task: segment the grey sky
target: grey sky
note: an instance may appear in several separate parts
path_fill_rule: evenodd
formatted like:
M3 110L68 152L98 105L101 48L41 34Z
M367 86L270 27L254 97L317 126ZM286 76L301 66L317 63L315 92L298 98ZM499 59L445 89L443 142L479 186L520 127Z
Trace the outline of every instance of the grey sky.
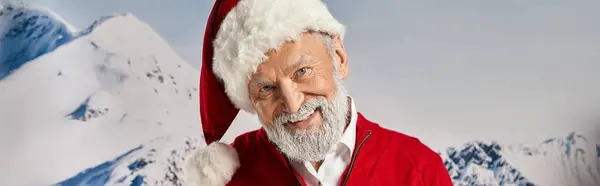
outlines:
M452 1L344 0L328 0L328 4L334 15L349 28L344 42L350 58L351 73L346 85L355 99L358 108L366 117L387 127L420 137L427 143L435 145L445 145L451 137L459 141L472 139L513 141L536 140L547 137L562 136L573 130L586 131L580 126L593 125L588 121L600 116L600 72L600 25L598 21L600 1L594 0L567 1L563 0L456 0ZM50 8L77 28L83 28L99 17L114 12L131 12L139 18L149 24L170 43L177 52L195 67L200 67L201 45L205 23L213 1L206 0L39 0L37 2ZM258 127L253 116L242 115L232 135Z

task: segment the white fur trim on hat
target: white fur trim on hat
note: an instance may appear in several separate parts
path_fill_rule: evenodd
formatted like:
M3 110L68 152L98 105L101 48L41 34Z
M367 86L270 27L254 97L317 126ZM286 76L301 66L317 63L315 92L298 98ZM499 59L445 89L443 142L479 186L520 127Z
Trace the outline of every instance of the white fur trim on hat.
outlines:
M197 150L190 155L185 161L184 173L186 177L187 185L194 186L224 186L229 182L240 165L238 154L233 146L219 142L213 142L205 148Z
M266 53L270 50L277 49L287 41L292 41L297 39L301 33L308 31L319 31L343 38L346 28L333 17L324 3L319 0L240 0L237 4L226 16L220 27L214 42L213 73L224 82L225 91L232 102L236 107L251 113L256 113L250 100L248 90L248 81L259 65L267 59Z

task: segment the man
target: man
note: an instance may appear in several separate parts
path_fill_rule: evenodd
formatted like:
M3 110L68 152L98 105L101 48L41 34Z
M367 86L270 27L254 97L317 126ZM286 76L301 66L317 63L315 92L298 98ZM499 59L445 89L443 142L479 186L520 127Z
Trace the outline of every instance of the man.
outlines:
M417 139L380 127L357 112L354 102L342 84L342 80L348 77L349 63L342 41L345 29L329 12L326 6L319 0L217 0L210 15L205 35L201 76L200 100L201 118L207 147L192 154L186 161L185 174L190 185L311 185L411 185L444 186L452 184L441 158ZM256 114L262 125L261 129L242 134L230 145L218 142L238 113L239 109Z

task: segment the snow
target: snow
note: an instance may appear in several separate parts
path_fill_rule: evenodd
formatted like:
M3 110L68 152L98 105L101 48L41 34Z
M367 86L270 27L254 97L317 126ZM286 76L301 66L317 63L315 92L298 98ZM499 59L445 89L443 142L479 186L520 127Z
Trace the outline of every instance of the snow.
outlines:
M551 138L538 143L518 144L499 144L495 142L488 142L476 141L465 143L457 147L449 147L439 153L443 158L455 185L537 185L552 186L575 185L588 186L600 184L600 164L599 140L588 138L581 134L571 133L563 137Z
M172 151L186 148L186 141L195 146L204 145L196 140L201 137L201 128L198 116L198 83L199 72L187 64L168 46L166 42L149 27L130 14L123 14L110 18L95 26L93 31L23 64L7 77L0 81L0 117L3 121L0 125L0 148L2 152L9 152L0 160L0 164L11 169L0 169L0 179L3 185L47 185L61 182L88 168L99 165L141 145L140 149L118 160L117 163L134 160L138 156L145 156L151 151L155 151L153 157L155 162L144 171L150 171L152 166L159 165L157 169L167 168L167 163L173 156ZM137 178L126 178L127 182L144 178L145 182L162 180L164 176L141 176ZM111 165L115 172L121 171L117 165ZM112 169L108 169L108 178L113 178ZM151 149L167 145L161 151ZM181 151L181 156L185 155L185 151ZM171 141L181 142L175 144Z
M72 27L60 20L61 18L44 8L32 6L32 7L13 6L12 4L5 4L0 11L0 80L6 77L25 63L39 56L52 51L59 46L70 41L73 37L72 32Z
M580 185L584 186L591 185L600 185L600 153L597 148L600 147L597 139L587 137L581 134L572 133L562 138L552 138L534 145L529 145L507 146L505 151L503 151L503 156L510 162L515 165L519 165L518 169L536 184L552 186L573 185Z
M0 131L0 150L3 156L0 160L0 185L185 185L181 169L185 156L195 149L204 147L199 119L198 96L199 72L179 57L167 43L149 26L128 13L114 14L100 18L86 29L76 31L51 11L39 7L25 8L3 6L0 11L4 13L0 18ZM600 135L598 128L572 128L562 134L550 136L546 133L531 133L531 139L510 139L521 142L494 141L440 132L431 132L419 137L442 157L455 185L600 185ZM258 127L255 116L242 113L234 122L224 139L229 142L237 135ZM6 37L5 32L12 28L18 28L41 36L36 38L23 33L15 37ZM22 24L27 16L36 21ZM23 18L15 19L11 18L21 12ZM17 56L8 62L4 56ZM504 139L515 138L508 134L503 134ZM18 48L6 49L7 43ZM62 40L58 38L61 34L69 38ZM490 126L492 131L503 126Z

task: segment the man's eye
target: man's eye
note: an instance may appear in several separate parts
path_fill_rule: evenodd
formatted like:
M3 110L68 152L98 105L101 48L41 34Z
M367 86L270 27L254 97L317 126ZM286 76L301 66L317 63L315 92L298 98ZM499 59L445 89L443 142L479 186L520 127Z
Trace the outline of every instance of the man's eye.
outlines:
M262 86L260 90L262 92L267 92L272 90L273 88L273 86L269 85L264 85L266 86Z
M301 75L305 75L309 73L310 73L310 69L307 67L303 67L305 68L302 68L297 71L296 70L296 75L301 76Z

